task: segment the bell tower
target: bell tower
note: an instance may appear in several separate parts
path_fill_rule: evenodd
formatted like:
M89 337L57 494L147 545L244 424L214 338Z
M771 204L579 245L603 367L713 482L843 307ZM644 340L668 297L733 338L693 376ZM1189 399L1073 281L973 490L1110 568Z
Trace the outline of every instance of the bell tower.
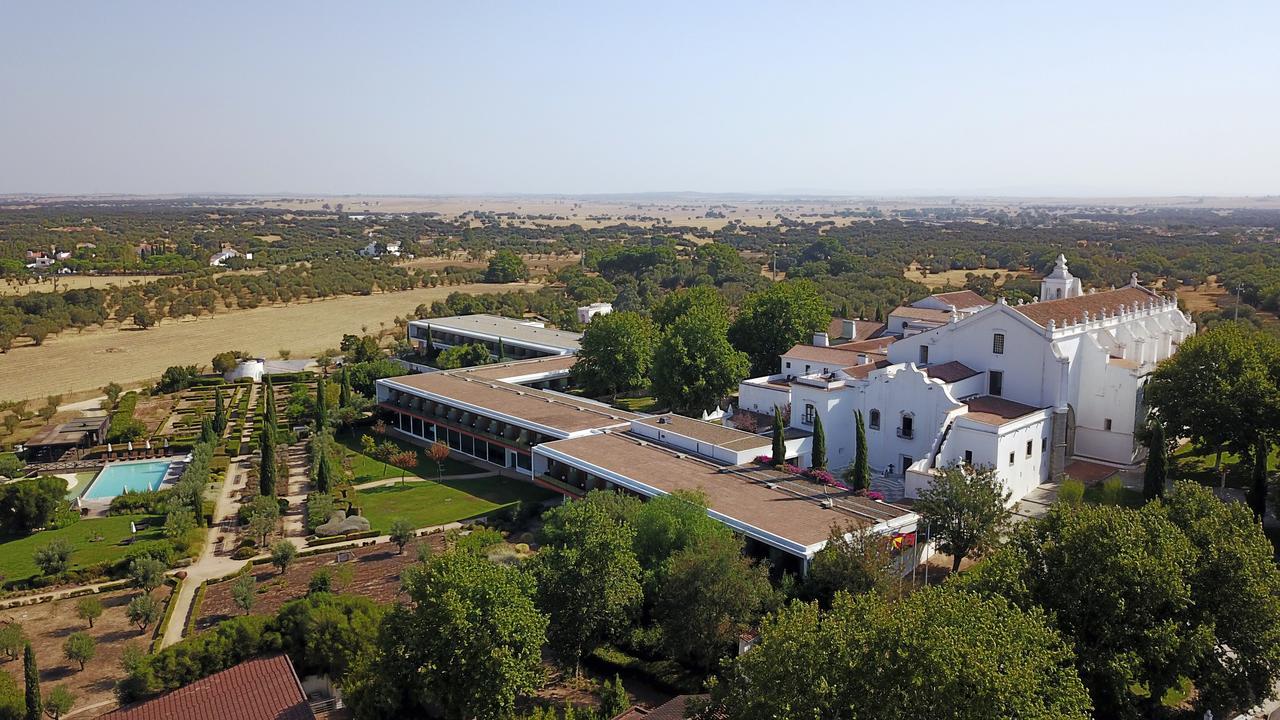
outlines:
M1040 300L1047 301L1080 296L1082 292L1081 282L1069 272L1064 254L1059 254L1056 261L1054 270L1041 281Z

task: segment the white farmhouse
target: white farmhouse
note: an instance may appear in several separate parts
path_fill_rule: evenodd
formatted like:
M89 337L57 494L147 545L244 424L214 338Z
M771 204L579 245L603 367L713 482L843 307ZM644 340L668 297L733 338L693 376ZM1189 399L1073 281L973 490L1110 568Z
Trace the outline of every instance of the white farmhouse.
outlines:
M891 312L885 337L833 345L819 332L813 345L796 346L783 355L779 374L746 380L740 386L740 409L769 414L775 405L790 408L790 426L812 430L813 418L820 415L827 440L828 466L837 470L854 462L855 412L862 412L868 436L868 460L880 490L912 498L929 485L936 469L958 462L994 466L1015 501L1064 470L1069 460L1078 459L1122 467L1142 459L1135 433L1147 414L1141 391L1150 372L1196 330L1194 324L1176 307L1176 301L1139 286L1135 275L1126 288L1085 292L1060 255L1054 271L1041 282L1041 301L1023 304L991 303L968 291L935 295Z
M210 267L223 267L227 261L233 258L243 258L250 261L253 257L253 253L241 253L233 248L224 248L210 257L209 264Z

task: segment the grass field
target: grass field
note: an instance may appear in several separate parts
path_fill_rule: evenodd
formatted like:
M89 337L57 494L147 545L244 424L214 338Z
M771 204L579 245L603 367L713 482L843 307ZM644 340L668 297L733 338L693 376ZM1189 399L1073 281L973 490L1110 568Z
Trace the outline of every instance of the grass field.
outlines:
M1171 475L1174 480L1188 479L1209 486L1217 486L1221 484L1220 469L1215 466L1216 452L1211 449L1204 449L1188 443L1177 449L1172 456L1174 466ZM1239 456L1229 451L1223 451L1221 464L1227 471L1226 486L1237 488L1248 488L1252 481L1252 465L1241 465ZM1280 468L1280 448L1273 448L1272 453L1268 459L1268 469L1273 472Z
M257 356L275 356L278 348L289 348L297 359L337 346L344 333L360 333L362 325L376 331L380 321L390 326L394 317L411 314L417 305L443 299L452 292L482 293L538 289L537 283L502 285L477 283L359 296L346 296L308 303L235 311L183 321L167 321L147 331L121 330L110 325L78 332L70 331L48 338L41 347L22 346L0 355L0 400L42 399L51 394L68 394L99 388L113 381L126 385L158 377L168 366L193 364L207 366L215 354L227 350L243 350Z
M130 536L130 521L149 522L151 527L138 533L137 540L163 540L161 530L162 518L143 515L122 515L105 518L81 520L61 529L45 531L24 537L0 542L0 573L6 581L23 579L40 573L32 558L34 551L56 539L66 540L74 547L69 570L123 557L129 546L120 543ZM91 539L100 534L102 539L95 541Z
M393 442L402 450L411 450L419 453L419 466L407 472L361 453L359 436L342 435L339 442L353 452L352 462L353 484L357 485L387 478L398 478L407 474L427 479L434 479L440 475L468 474L480 472L478 468L450 457L444 461L442 473L438 471L435 461L429 458L421 448L394 438L375 438L380 444L385 441Z
M521 481L495 476L474 480L447 480L442 483L430 481L385 486L358 491L359 502L373 529L385 533L395 519L406 519L416 527L425 527L463 520L482 515L515 502L540 502L556 497L554 493Z

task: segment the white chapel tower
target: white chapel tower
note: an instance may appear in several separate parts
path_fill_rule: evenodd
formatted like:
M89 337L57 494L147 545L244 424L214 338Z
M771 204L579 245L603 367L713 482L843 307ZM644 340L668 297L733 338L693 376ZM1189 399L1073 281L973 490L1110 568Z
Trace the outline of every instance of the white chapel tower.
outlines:
M1074 297L1082 295L1082 288L1081 281L1070 273L1067 266L1064 254L1059 254L1053 272L1041 280L1040 301L1047 301Z

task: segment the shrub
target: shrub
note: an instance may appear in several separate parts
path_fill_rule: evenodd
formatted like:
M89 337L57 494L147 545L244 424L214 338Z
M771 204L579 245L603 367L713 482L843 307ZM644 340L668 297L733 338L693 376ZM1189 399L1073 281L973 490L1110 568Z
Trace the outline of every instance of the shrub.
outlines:
M1057 501L1069 506L1078 506L1083 503L1085 491L1085 486L1083 482L1074 478L1067 477L1060 484L1057 497Z

